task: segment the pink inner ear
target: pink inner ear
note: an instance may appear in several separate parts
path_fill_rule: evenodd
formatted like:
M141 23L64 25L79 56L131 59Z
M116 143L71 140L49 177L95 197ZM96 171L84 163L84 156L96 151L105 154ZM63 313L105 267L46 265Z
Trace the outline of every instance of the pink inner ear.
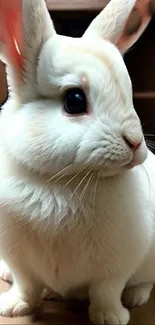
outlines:
M1 8L0 15L0 39L4 45L5 47L5 52L9 60L12 64L16 65L17 68L21 67L22 61L22 56L20 51L20 47L22 43L22 1L20 0L0 0L0 10Z
M138 14L137 17L137 22L134 13L134 9L130 16L126 26L125 27L121 37L117 45L119 49L123 52L127 52L125 51L132 46L138 39L145 29L151 18L150 12L149 9L150 0L137 0L135 7L135 10L136 8ZM131 32L129 29L131 25L135 25L133 27L133 32L131 26ZM139 23L138 21L139 18Z

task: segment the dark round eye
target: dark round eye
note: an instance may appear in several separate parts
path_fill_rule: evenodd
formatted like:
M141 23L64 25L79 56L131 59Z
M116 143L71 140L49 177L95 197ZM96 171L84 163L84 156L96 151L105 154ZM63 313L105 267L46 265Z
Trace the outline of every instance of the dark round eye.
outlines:
M83 114L87 113L87 100L85 94L82 89L78 88L73 88L69 90L65 93L64 102L64 108L67 113L71 115Z

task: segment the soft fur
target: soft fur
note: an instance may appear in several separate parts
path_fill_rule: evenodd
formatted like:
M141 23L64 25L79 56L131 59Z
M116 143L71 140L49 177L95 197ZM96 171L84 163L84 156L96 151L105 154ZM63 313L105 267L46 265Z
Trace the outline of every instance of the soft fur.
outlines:
M0 122L0 246L1 256L6 263L1 262L1 276L10 281L13 279L13 285L10 291L0 296L0 314L6 316L20 316L31 312L40 302L42 293L45 288L44 295L52 291L53 296L58 295L64 298L72 297L82 299L89 296L90 300L89 314L92 321L97 324L126 324L129 319L129 313L121 303L122 292L127 305L139 305L147 301L155 279L155 238L154 234L155 202L155 159L152 153L147 150L139 119L134 109L132 99L132 85L121 55L116 46L120 38L126 22L135 4L135 0L113 0L94 21L80 40L60 36L56 34L43 0L23 0L23 28L24 42L19 46L23 59L23 66L11 66L9 54L6 58L10 96L2 111ZM77 86L83 88L87 96L89 114L74 117L68 116L63 112L63 95L66 89Z

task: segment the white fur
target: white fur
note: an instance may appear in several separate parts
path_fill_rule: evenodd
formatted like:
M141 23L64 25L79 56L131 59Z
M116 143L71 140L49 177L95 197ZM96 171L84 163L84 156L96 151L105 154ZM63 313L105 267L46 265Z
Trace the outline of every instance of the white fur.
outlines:
M42 27L48 15L42 0L24 0L24 22L28 21L28 14L31 14L31 25L24 25L25 47L21 49L24 54L26 65L24 72L20 71L24 78L19 91L14 93L3 107L0 124L0 252L11 271L13 279L13 288L0 298L0 314L7 316L18 316L31 312L39 303L42 292L45 287L65 298L71 296L81 298L90 297L90 317L93 322L99 324L126 324L129 319L129 312L122 306L121 296L126 286L125 297L129 297L128 302L138 304L146 301L155 278L155 265L153 257L155 246L154 240L155 190L155 158L147 149L143 136L139 119L133 107L131 82L122 58L116 47L106 40L96 38L94 45L90 38L70 39L56 35L51 24L50 39ZM67 116L63 111L63 94L66 88L76 87L85 88L90 114L76 117ZM141 143L137 150L131 149L124 140L125 136L132 144ZM13 68L8 64L9 81L15 85L14 75L10 74ZM138 289L137 296L132 299L133 287L141 285L143 290ZM132 8L130 0L125 3L129 15ZM30 38L32 27L35 31L36 39ZM40 13L36 22L35 9ZM0 273L4 277L5 263ZM116 37L112 29L110 39ZM142 287L147 283L151 284L147 287ZM132 164L134 168L128 169Z

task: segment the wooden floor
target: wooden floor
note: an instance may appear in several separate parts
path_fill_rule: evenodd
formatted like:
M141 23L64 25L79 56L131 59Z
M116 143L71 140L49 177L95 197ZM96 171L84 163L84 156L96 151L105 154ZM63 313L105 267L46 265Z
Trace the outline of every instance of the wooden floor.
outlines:
M87 314L87 308L86 304L82 303L69 302L65 303L61 302L45 302L39 311L32 317L16 318L12 319L8 318L0 318L0 324L33 324L42 325L46 324L61 325L90 325ZM136 309L132 310L131 315L131 319L130 324L141 325L155 325L155 288L150 299L147 305ZM9 286L0 281L0 291L2 292L7 290Z

